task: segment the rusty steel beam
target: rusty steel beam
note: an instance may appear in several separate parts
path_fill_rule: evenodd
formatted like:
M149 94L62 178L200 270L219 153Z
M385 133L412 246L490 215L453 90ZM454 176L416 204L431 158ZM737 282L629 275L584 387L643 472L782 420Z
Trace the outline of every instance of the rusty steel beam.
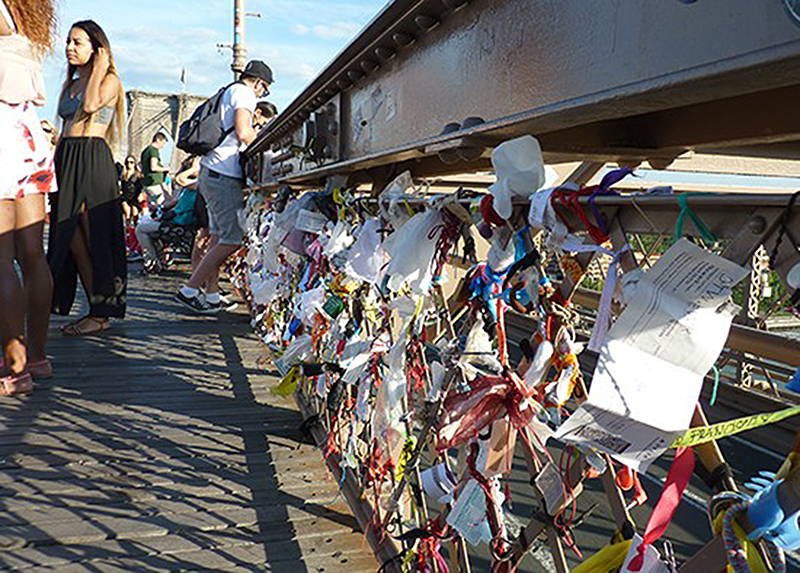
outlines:
M793 339L765 331L733 323L731 327L725 346L730 349L742 352L746 352L793 367L800 367L800 340ZM587 308L595 309L599 306L600 293L579 287L572 297L574 303ZM507 315L507 320L516 327L534 332L536 324L533 318L515 313L511 310Z
M760 154L781 153L800 142L800 115L787 113L800 94L800 42L795 24L779 3L755 3L748 0L730 0L721 19L718 4L663 2L652 5L626 0L611 8L603 0L565 0L555 3L538 0L396 0L386 6L257 139L247 152L250 173L271 162L269 155L294 150L290 158L274 162L283 182L318 182L333 173L357 173L369 168L402 164L421 176L486 168L488 150L502 140L529 132L540 138L546 159L636 162L651 159L662 166L686 149L713 148L740 154L756 148Z

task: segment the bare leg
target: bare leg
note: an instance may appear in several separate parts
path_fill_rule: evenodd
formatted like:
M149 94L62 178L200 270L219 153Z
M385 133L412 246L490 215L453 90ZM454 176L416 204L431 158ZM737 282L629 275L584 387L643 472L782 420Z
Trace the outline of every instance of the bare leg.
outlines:
M80 223L73 237L70 247L77 268L86 293L87 299L91 300L93 289L93 272L91 256L89 249L89 235L88 214L84 212L80 215ZM62 332L67 335L79 335L90 334L104 330L108 327L109 322L107 318L88 315L75 322L62 327Z
M125 221L126 227L130 227L133 223L132 218L132 209L130 205L126 201L122 201L121 204Z
M219 285L220 267L224 262L224 258L223 260L208 277L205 282L205 293L215 293L219 291ZM209 243L206 251L207 253L214 247L218 245L218 236L214 236L212 235L209 240Z
M43 194L34 194L16 200L16 212L17 216L14 234L16 257L23 271L26 302L28 356L33 363L46 359L46 342L49 323L53 284L49 268L43 251L43 231L45 215L45 198Z
M88 299L90 300L93 292L93 271L91 257L89 249L88 224L88 216L85 212L80 214L80 222L73 236L70 246L71 252Z
M193 272L196 269L208 248L209 239L208 228L203 228L198 231L193 247L191 255L191 264Z
M211 293L218 292L218 288L219 268L229 256L239 249L239 245L218 244L218 236L212 234L211 239L211 246L204 256L186 284L187 287L198 289L205 283L207 283L207 293Z
M26 351L24 343L24 295L14 268L14 229L16 218L15 200L3 199L0 203L0 306L3 310L0 314L0 341L6 366L11 374L18 374L23 372L27 367Z

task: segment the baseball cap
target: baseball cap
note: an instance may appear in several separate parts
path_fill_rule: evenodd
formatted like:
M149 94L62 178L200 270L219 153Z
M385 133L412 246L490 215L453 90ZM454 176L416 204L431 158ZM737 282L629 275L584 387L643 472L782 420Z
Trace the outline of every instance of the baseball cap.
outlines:
M269 66L262 61L258 60L252 60L247 63L245 68L242 73L243 76L248 76L260 79L270 84L274 82L273 74Z

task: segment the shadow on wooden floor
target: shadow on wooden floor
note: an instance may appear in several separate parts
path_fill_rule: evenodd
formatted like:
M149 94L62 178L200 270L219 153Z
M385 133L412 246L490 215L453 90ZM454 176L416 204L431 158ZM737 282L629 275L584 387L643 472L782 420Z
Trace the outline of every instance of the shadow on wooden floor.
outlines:
M278 381L256 365L261 352L243 310L214 317L190 315L171 299L182 275L131 279L128 317L101 335L81 338L62 337L58 328L66 319L54 316L49 347L57 375L40 383L33 395L22 399L0 398L0 567L7 569L56 569L60 571L167 570L375 571L376 565L352 517L325 470L318 450L299 433L300 416L291 400L273 397L268 389Z

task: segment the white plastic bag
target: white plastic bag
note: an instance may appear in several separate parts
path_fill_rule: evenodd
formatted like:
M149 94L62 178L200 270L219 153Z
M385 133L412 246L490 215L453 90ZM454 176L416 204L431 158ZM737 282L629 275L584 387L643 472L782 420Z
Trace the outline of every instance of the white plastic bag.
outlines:
M558 217L551 203L550 199L555 188L546 188L538 191L532 195L528 219L528 223L534 229L545 231L545 246L549 249L556 249L560 251L563 243L567 238L569 234L568 228ZM577 190L578 186L571 184L564 184L561 188Z
M310 358L313 353L313 346L310 334L304 334L295 338L289 345L281 357L274 362L276 369L280 372L281 376L286 376L291 366L301 363Z
M409 171L405 171L399 175L380 193L378 203L381 215L388 221L394 229L399 229L407 222L411 215L405 205L401 204L401 200L411 197L415 197L417 194L413 186L413 180Z
M349 254L345 264L345 272L352 278L373 284L377 283L381 271L386 259L386 252L381 244L380 223L377 217L364 222L359 235Z
M544 185L546 178L543 159L539 142L533 136L527 135L504 142L492 151L492 163L498 180L488 188L494 198L493 206L498 215L504 219L508 219L512 213L512 200L514 196L528 197Z
M278 288L279 282L279 277L270 275L266 277L256 274L251 274L249 279L250 289L253 299L256 304L269 304L274 298Z
M525 374L525 379L526 385L530 391L540 385L544 379L550 367L554 351L554 347L550 341L545 340L538 345L533 359L528 369Z
M329 238L326 243L323 251L325 255L331 257L341 252L352 245L355 239L353 237L350 232L350 225L343 220L341 218L334 227Z
M502 367L499 361L496 357L492 346L492 342L484 328L484 322L482 317L478 316L471 328L467 336L465 343L464 353L458 362L462 364L472 364L485 366L495 371L499 371Z
M415 215L402 226L388 237L384 245L391 258L390 262L386 270L388 278L388 287L393 292L397 292L402 288L403 284L407 284L415 294L426 294L430 288L432 281L432 262L435 254L438 238L441 233L442 216L440 211L431 209Z
M495 273L500 273L506 270L515 262L516 250L513 239L509 240L503 248L501 233L494 233L491 239L491 245L487 255L487 263L490 269Z
M406 394L407 382L405 374L405 357L407 341L406 333L404 328L397 340L388 353L386 374L376 397L373 416L373 436L379 440L393 460L397 462L404 443L406 431L402 421L404 412L403 399Z
M295 295L294 304L295 302L294 315L298 318L308 327L313 327L316 315L321 310L326 298L325 287L323 285L305 292L300 292Z

